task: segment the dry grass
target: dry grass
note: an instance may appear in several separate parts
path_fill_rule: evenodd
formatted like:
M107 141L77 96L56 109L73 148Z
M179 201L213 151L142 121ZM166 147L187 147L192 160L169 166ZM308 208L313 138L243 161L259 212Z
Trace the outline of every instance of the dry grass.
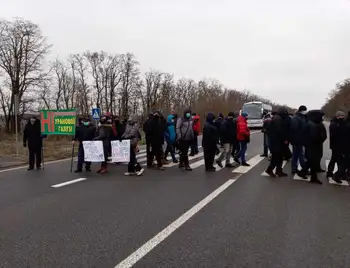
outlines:
M44 153L45 161L60 159L71 157L72 151L71 136L49 136L43 141L44 147ZM16 157L16 142L15 135L11 135L1 134L0 137L0 157L9 156ZM28 153L28 149L23 147L22 136L23 135L19 135L18 148L19 146L19 154L17 158L24 160L22 161L27 161Z

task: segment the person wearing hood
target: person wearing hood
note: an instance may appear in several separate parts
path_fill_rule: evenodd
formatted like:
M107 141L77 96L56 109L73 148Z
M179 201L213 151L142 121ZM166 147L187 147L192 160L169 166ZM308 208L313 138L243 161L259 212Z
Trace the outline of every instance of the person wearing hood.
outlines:
M245 156L247 149L247 145L250 141L250 131L248 127L247 122L248 114L244 112L242 112L242 113L237 119L237 140L239 143L240 148L239 155L241 162L239 163L243 166L250 166L246 161Z
M289 142L288 138L289 136L288 131L289 133L288 123L289 125L289 116L286 107L280 107L272 119L267 127L267 131L269 140L269 146L272 154L270 163L268 167L265 172L272 177L284 177L288 175L283 172L282 166L283 164L284 150L285 146L287 146ZM273 172L276 167L276 174Z
M330 148L332 152L331 159L328 166L327 171L327 178L331 178L338 183L342 184L342 180L346 180L345 171L345 146L348 136L346 136L346 125L344 120L345 116L344 112L341 111L337 111L334 118L331 122L329 127L330 143ZM336 163L338 167L338 171L334 175L333 172Z
M230 112L227 117L222 123L220 129L219 136L220 134L220 140L224 147L223 151L219 157L216 162L218 166L222 168L223 167L222 162L223 158L227 161L225 167L230 168L234 167L230 162L232 152L235 151L235 146L237 142L237 123L235 119L235 114L232 112Z
M215 157L216 150L217 148L217 141L219 137L219 132L216 126L214 121L215 117L212 113L208 113L206 119L203 129L202 145L204 154L205 167L206 171L214 171L216 170L214 166L213 165Z
M96 133L96 128L91 123L89 116L86 116L81 119L81 125L77 126L76 129L75 135L73 139L73 144L78 141L79 142L78 153L77 170L76 168L75 173L79 173L82 172L83 166L84 161L85 163L85 170L88 172L92 171L91 170L91 162L85 162L84 159L84 152L83 141L93 141Z
M128 170L125 174L125 176L129 176L136 175L140 176L144 171L144 169L137 163L136 154L138 150L139 134L139 126L136 118L129 118L124 132L121 138L125 140L130 140L130 160L128 164Z
M305 158L303 144L303 130L305 129L306 123L306 118L307 110L306 106L302 105L301 105L296 113L291 120L290 131L291 142L293 151L292 152L292 161L291 166L292 170L292 174L296 174L298 171L298 162L302 168L303 167L305 163Z
M28 121L25 127L23 135L23 146L26 147L28 146L29 156L29 161L28 159L29 164L28 171L34 169L34 165L36 164L36 168L39 170L41 169L42 157L42 151L43 141L42 143L43 136L41 133L41 127L40 120L39 120L34 116L32 116Z
M160 170L164 170L162 159L162 147L164 143L164 133L166 129L166 126L162 120L160 111L154 111L152 121L151 119L148 125L148 133L147 133L150 146L150 151L149 156L147 159L147 165L149 168L153 167L153 160L155 156L157 163L157 169Z
M192 113L193 127L194 139L191 145L191 152L190 156L193 156L199 153L198 146L198 136L200 132L201 128L200 123L200 116L195 113Z
M189 148L194 138L193 127L193 122L191 118L191 111L190 109L186 109L182 117L178 118L176 125L176 138L180 148L180 160L179 167L188 171L192 171L192 170L189 164L188 153Z
M320 110L312 110L307 113L308 121L303 132L305 150L306 162L304 166L301 171L297 173L300 178L307 179L309 168L311 171L311 182L315 183L322 184L322 183L318 178L317 174L320 168L320 163L323 156L323 144L327 138L327 133L322 121L323 121L324 112Z
M164 134L165 142L166 140L167 146L165 152L165 159L166 159L168 154L170 153L173 163L178 163L178 161L175 156L175 151L176 133L174 116L175 115L171 114L167 116L167 126L166 130Z
M99 126L97 132L97 136L93 139L102 141L104 153L104 157L105 161L102 162L101 165L100 169L97 170L97 173L102 174L104 174L108 172L107 167L108 157L111 150L111 143L110 143L113 136L113 132L111 124L108 124L108 120L109 118L105 115L103 115L100 119Z

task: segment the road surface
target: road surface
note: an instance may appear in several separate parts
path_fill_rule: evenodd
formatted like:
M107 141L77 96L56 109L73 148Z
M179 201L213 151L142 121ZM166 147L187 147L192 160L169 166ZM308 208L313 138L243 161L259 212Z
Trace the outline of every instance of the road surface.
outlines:
M202 155L191 160L193 171L184 173L175 166L167 167L165 171L146 170L142 177L125 177L126 165L113 165L110 174L103 176L93 173L73 174L69 172L69 161L62 161L46 165L44 171L27 172L24 168L0 171L0 268L33 268L94 267L98 268L157 267L206 267L214 268L221 267L302 268L350 267L349 247L350 243L350 208L349 187L330 184L321 174L322 185L315 185L292 177L282 178L269 178L263 174L269 160L260 158L262 134L258 132L252 135L248 150L249 168L223 169L215 173L205 173ZM325 146L325 156L322 162L323 168L330 155L327 142ZM144 151L137 157L144 163ZM286 164L285 171L290 172L290 165Z

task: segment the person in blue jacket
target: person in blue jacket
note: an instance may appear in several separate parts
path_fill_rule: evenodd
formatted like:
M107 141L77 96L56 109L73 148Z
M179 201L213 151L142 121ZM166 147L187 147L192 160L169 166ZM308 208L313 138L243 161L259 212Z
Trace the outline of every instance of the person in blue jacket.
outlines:
M165 140L167 144L167 146L165 152L165 158L167 158L167 156L170 152L172 159L172 160L174 163L178 163L178 161L175 156L175 150L176 134L175 123L175 119L174 115L171 114L167 116L167 128L164 134Z

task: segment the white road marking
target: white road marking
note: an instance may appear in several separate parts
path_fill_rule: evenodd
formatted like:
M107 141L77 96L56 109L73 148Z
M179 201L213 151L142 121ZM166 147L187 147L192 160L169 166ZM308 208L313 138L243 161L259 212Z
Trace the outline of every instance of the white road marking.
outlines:
M340 184L334 181L332 178L328 177L327 178L329 183L334 185L343 186L350 186L348 181L342 180L342 183ZM333 174L337 172L338 171L338 167L336 162L335 165L334 169ZM328 167L330 160L326 160L325 162L326 164L326 168L328 171Z
M283 161L282 170L284 168L287 163L287 161ZM263 176L269 176L265 171L260 175ZM276 167L274 170L275 173L276 169Z
M233 170L232 172L235 173L240 173L242 174L248 172L250 170L260 162L264 159L264 158L259 155L257 155L246 162L251 165L249 166L240 166Z
M229 180L222 185L190 209L169 225L155 236L148 241L124 260L118 264L115 268L130 268L155 248L159 244L185 223L202 209L214 199L224 191L236 181L240 175L237 178Z
M50 187L57 188L62 187L68 185L82 181L87 180L87 178L80 178L73 180L58 184L54 185L53 185Z

